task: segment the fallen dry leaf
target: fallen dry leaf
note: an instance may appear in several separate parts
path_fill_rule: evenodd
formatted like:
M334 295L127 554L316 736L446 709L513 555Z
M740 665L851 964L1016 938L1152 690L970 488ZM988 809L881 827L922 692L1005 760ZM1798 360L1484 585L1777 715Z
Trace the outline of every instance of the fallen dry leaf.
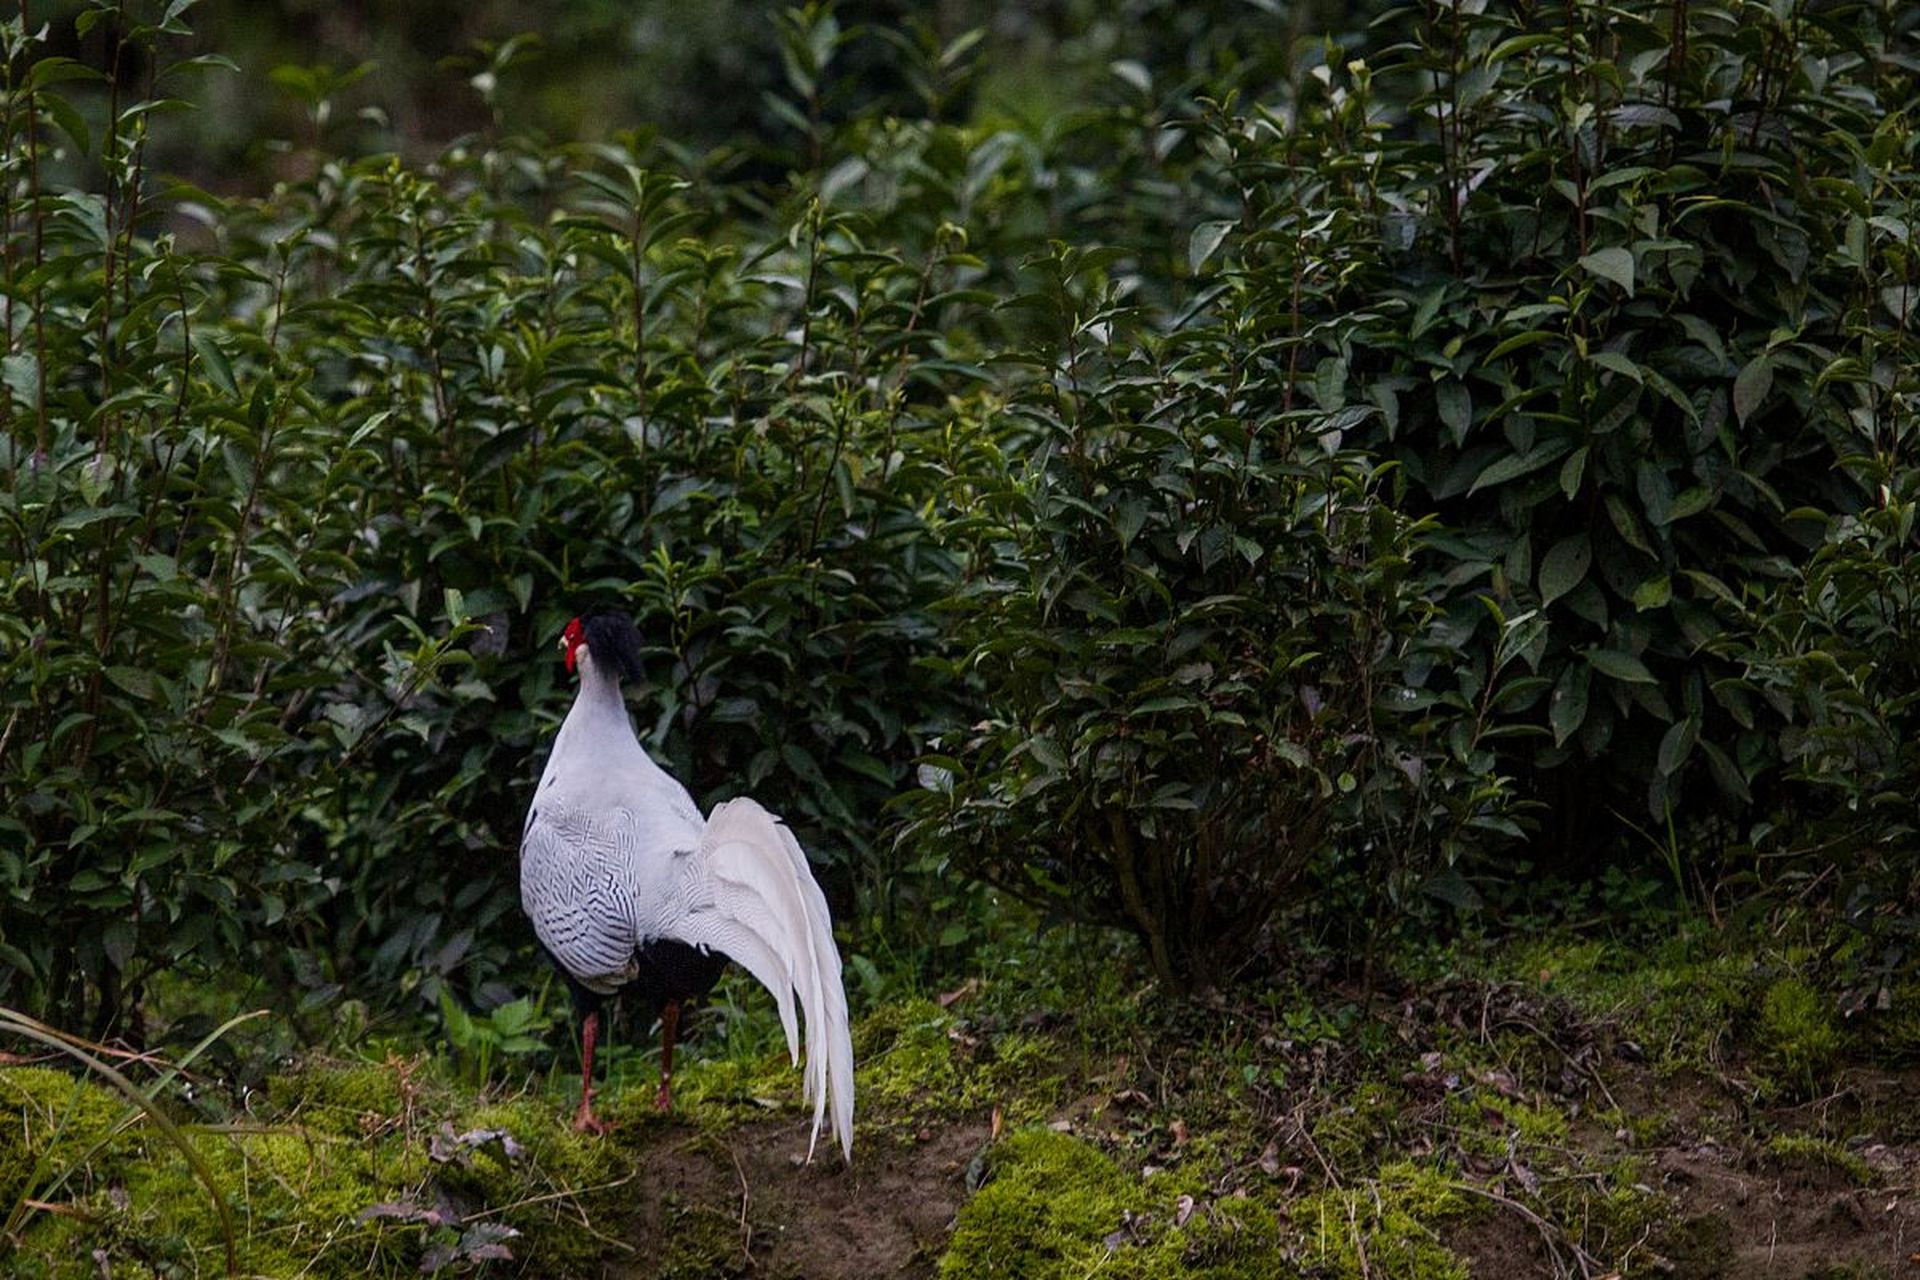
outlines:
M948 1008L976 994L981 988L981 981L977 976L968 979L955 989L938 995L937 1002L941 1008Z

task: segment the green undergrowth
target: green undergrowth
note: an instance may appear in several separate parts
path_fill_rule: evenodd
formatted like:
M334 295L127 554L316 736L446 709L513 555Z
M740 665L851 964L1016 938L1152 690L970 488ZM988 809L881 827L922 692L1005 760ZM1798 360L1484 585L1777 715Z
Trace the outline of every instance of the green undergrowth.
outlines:
M610 1140L583 1138L569 1127L579 1082L563 1058L546 1080L478 1090L458 1078L452 1060L427 1056L311 1057L276 1072L243 1098L214 1080L167 1097L234 1212L240 1275L399 1276L478 1265L490 1258L537 1259L541 1274L586 1275L622 1248L615 1236L630 1207L618 1192L649 1145L675 1126L716 1134L767 1115L804 1116L799 1077L758 1007L716 1035L695 1035L677 1066L672 1117L654 1108L657 1070L642 1047L626 1049L598 1093L597 1110L616 1127ZM0 1127L0 1190L18 1218L0 1273L30 1277L94 1277L91 1249L104 1248L111 1259L144 1259L152 1275L221 1274L225 1265L218 1210L183 1158L109 1090L50 1067L0 1069L0 1097L11 1122ZM1038 1122L1062 1103L1068 1083L1060 1037L910 995L881 1005L855 1024L860 1146L911 1142L930 1123ZM678 1225L664 1275L722 1274L737 1258L732 1212L676 1202L667 1212ZM1033 1002L999 990L1002 1007Z
M239 1275L316 1277L405 1276L485 1258L489 1244L517 1256L540 1256L560 1275L597 1255L599 1246L576 1225L624 1163L616 1144L585 1141L566 1128L567 1112L547 1097L478 1098L454 1088L428 1060L394 1058L381 1063L312 1059L273 1077L232 1120L194 1122L202 1105L177 1096L172 1104L233 1213ZM0 1069L0 1093L10 1121L0 1128L0 1179L17 1226L6 1244L5 1274L26 1277L96 1277L95 1249L145 1275L219 1275L226 1269L218 1209L180 1153L101 1086L47 1068Z
M1019 1132L994 1148L986 1168L986 1183L962 1210L940 1269L942 1278L1010 1276L1041 1280L1097 1274L1124 1277L1357 1277L1388 1274L1414 1280L1466 1280L1467 1264L1441 1239L1441 1229L1484 1210L1461 1191L1451 1172L1439 1164L1393 1161L1354 1183L1288 1198L1276 1183L1222 1193L1202 1160L1191 1160L1178 1170L1131 1165L1081 1138L1043 1127Z
M1016 1133L992 1150L985 1183L962 1210L940 1268L941 1277L1031 1277L1035 1280L1092 1274L1142 1278L1196 1274L1248 1278L1271 1276L1282 1244L1273 1206L1247 1198L1210 1199L1205 1184L1187 1172L1165 1172L1150 1178L1126 1170L1095 1146L1064 1133L1038 1127Z
M925 998L910 997L884 1005L855 1022L853 1037L861 1140L909 1140L930 1121L986 1119L998 1108L1004 1122L1020 1123L1042 1119L1062 1103L1067 1085L1066 1057L1057 1038L1017 1029L993 1029ZM673 1094L676 1113L707 1128L723 1128L772 1113L796 1113L800 1110L799 1077L784 1049L745 1057L694 1058L677 1067ZM602 1110L617 1124L647 1125L656 1118L651 1087L636 1086L610 1098Z
M1833 1174L1852 1186L1870 1186L1874 1181L1874 1173L1864 1159L1835 1141L1808 1134L1778 1134L1767 1143L1765 1153L1769 1160L1783 1169Z
M1663 1179L1662 1151L1724 1151L1726 1171L1810 1188L1876 1186L1871 1144L1914 1140L1893 1118L1911 1111L1910 1087L1853 1108L1807 1106L1807 1092L1865 1062L1896 1062L1898 1001L1879 1019L1844 1019L1807 952L1757 951L1679 929L1650 948L1565 938L1460 946L1397 966L1386 955L1375 991L1315 962L1202 1003L1166 1000L1124 960L1079 971L1006 951L939 996L908 990L873 1003L853 1024L859 1103L855 1161L883 1169L942 1129L982 1144L949 1240L923 1242L941 1276L1465 1277L1476 1232L1538 1237L1571 1275L1581 1260L1629 1278L1688 1272L1726 1233ZM646 1194L664 1243L640 1275L733 1275L747 1257L725 1159L720 1197L647 1171L670 1148L689 1160L759 1120L804 1125L800 1081L761 1003L698 1021L678 1063L673 1116L655 1111L656 1070L642 1042L624 1047L597 1103L614 1137L582 1139L569 1126L578 1083L564 1054L546 1078L475 1088L447 1058L366 1047L363 1056L301 1059L238 1095L213 1077L164 1098L198 1145L235 1214L241 1275L398 1276L494 1265L560 1277L592 1275L633 1248L635 1194ZM93 1277L95 1247L132 1275L217 1275L225 1271L216 1209L177 1152L115 1094L45 1066L0 1069L0 1193L14 1221L0 1275ZM750 1238L765 1243L785 1225L756 1199ZM927 1195L954 1195L958 1164ZM780 1197L812 1195L800 1177Z
M1850 979L1812 948L1777 946L1699 927L1680 927L1650 945L1550 936L1505 948L1486 971L1489 975L1527 983L1569 1002L1580 1016L1602 1025L1661 1074L1739 1075L1765 1098L1791 1099L1816 1096L1831 1085L1835 1072L1849 1065L1910 1066L1920 1061L1920 983L1890 983L1864 1007L1845 1012L1843 996Z
M1751 964L1742 956L1705 952L1689 942L1676 940L1644 951L1611 942L1550 937L1514 947L1496 966L1502 973L1568 999L1588 1017L1615 1024L1663 1071L1718 1065L1724 1061L1741 1013L1751 999Z
M1304 1196L1291 1215L1304 1237L1311 1274L1339 1277L1402 1276L1412 1280L1468 1280L1468 1266L1441 1238L1437 1228L1483 1211L1483 1207L1471 1200L1448 1170L1429 1164L1395 1161L1382 1166L1376 1176L1359 1184Z
M886 1007L860 1024L856 1041L856 1060L867 1064L858 1076L859 1095L881 1112L949 1117L984 1116L998 1108L1007 1122L1020 1123L1042 1119L1065 1101L1066 1077L1062 1046L1055 1038L1019 1030L992 1031L957 1016L928 1000L912 1000Z
M85 1162L98 1144L110 1150L133 1141L115 1130L127 1107L126 1101L110 1091L75 1078L66 1072L40 1067L16 1067L0 1071L0 1111L7 1119L0 1127L0 1204L11 1210L23 1198L53 1184L65 1171Z

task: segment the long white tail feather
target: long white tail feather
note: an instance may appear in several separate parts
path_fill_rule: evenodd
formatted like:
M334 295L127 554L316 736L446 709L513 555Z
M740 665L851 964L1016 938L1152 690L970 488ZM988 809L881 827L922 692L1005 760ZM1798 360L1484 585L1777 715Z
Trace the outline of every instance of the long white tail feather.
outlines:
M685 940L718 948L749 970L776 998L791 1057L798 1064L801 1052L793 1005L797 993L806 1033L803 1096L814 1105L814 1121L808 1156L811 1160L830 1107L833 1129L847 1161L852 1159L853 1068L850 1032L839 953L833 939L826 901L793 834L773 815L752 800L742 798L717 806L710 816L696 858L711 876L713 905L690 916Z

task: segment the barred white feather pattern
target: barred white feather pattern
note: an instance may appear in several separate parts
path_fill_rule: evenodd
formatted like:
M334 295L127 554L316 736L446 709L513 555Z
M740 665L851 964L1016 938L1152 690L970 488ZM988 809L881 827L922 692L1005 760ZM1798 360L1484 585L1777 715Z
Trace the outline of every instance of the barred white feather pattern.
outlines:
M560 797L551 797L543 804L536 804L522 840L521 887L523 907L544 946L568 973L592 991L608 995L634 978L637 938L633 931L633 887L622 843L586 816L566 806Z
M594 992L610 993L636 978L638 946L664 937L723 953L753 974L776 999L791 1056L798 1066L802 1050L794 998L805 1021L804 1097L815 1109L809 1160L828 1115L844 1156L850 1162L854 1103L852 1047L841 965L825 899L794 836L777 817L749 798L724 802L704 822L686 790L648 757L633 732L616 676L579 653L580 692L558 735L532 804L521 843L522 903L542 942L572 977Z

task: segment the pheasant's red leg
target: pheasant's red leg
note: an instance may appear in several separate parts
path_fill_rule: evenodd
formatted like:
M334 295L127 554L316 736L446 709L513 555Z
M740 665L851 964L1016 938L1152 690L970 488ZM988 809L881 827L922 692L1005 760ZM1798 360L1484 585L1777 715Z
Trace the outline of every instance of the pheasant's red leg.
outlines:
M671 1082L673 1049L677 1032L677 1024L680 1010L678 1001L669 1001L662 1014L662 1046L659 1090L656 1102L657 1109L663 1113L671 1110Z
M594 1115L591 1106L594 1057L599 1025L599 1015L597 1011L585 1015L582 1025L582 1092L574 1123L575 1131L605 1134L609 1127Z

